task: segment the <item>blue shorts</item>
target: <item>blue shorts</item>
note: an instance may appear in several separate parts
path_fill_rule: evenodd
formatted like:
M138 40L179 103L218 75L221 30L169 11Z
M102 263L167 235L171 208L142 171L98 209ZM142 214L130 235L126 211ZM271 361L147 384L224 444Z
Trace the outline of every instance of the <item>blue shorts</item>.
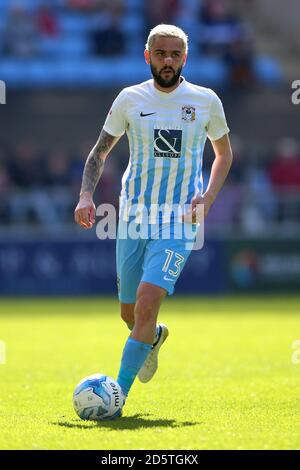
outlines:
M173 295L175 284L191 252L196 235L197 227L195 224L163 224L159 227L155 226L137 224L133 222L125 222L120 220L118 228L118 233L116 247L117 278L118 284L118 292L120 303L136 303L136 293L140 282L148 282L158 286L166 290L169 295Z

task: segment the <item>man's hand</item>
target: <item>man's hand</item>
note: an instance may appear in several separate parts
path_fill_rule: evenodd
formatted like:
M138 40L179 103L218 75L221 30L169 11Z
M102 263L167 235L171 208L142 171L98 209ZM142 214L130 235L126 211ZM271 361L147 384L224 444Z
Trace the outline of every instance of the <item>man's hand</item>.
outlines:
M212 167L209 181L205 192L202 196L199 192L191 201L192 206L191 211L184 216L184 220L191 223L200 222L202 214L206 217L211 207L224 183L232 162L232 152L228 135L227 133L219 139L211 142L214 150L215 158ZM204 204L204 215L201 210L197 218L196 214L196 209L199 204Z
M192 198L191 205L191 211L184 215L184 221L192 223L198 223L202 221L197 219L199 219L199 214L197 218L197 205L199 204L204 205L204 217L205 219L208 214L210 208L214 201L213 197L207 193L206 193L202 195L200 193L198 194Z
M96 210L95 205L91 196L87 194L82 194L74 212L74 217L77 224L86 229L91 229L95 221L95 216Z

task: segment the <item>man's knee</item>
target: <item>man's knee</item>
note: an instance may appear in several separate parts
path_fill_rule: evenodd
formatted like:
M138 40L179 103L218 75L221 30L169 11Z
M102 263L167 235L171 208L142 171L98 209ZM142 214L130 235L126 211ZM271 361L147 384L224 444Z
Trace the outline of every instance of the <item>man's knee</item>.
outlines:
M166 294L165 290L157 286L147 283L142 283L139 287L137 294L137 299L135 307L135 317L142 321L148 321L152 319L157 316L160 305L162 301Z
M124 322L128 325L131 325L131 327L134 323L134 314L135 304L123 304L122 302L121 307L121 317Z
M138 298L136 303L135 314L136 317L147 319L153 316L155 310L154 305L155 303L153 297L150 295L144 294Z

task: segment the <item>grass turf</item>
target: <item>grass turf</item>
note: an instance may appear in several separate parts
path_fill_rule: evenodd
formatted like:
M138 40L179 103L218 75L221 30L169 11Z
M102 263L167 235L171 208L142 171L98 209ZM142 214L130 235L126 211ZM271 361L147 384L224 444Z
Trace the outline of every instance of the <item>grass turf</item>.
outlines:
M116 377L122 351L128 330L119 319L118 302L110 299L42 299L0 300L0 339L6 343L6 364L0 365L0 449L300 449L300 415L299 400L300 366L292 362L292 343L300 337L300 297L291 297L179 298L167 299L161 308L160 319L169 325L170 337L160 352L160 367L154 379L145 385L136 381L128 398L122 418L100 424L80 420L72 409L72 394L74 387L83 377L96 372L101 372Z

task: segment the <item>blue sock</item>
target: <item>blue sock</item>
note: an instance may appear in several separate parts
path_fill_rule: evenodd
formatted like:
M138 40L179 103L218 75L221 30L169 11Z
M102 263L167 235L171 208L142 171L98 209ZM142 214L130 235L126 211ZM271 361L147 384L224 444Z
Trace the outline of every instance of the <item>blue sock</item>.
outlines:
M127 396L136 376L146 359L148 355L152 348L152 345L138 341L130 337L129 337L125 345L123 352L120 369L117 380L124 394Z

